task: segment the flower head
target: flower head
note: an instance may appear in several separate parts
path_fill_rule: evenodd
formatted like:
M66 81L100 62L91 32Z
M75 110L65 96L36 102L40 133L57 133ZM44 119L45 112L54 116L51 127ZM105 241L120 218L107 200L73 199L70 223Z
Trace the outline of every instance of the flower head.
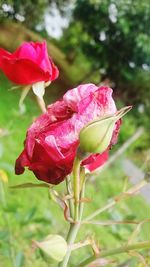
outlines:
M41 43L39 42L24 42L15 52L11 53L1 48L0 49L0 69L2 70L9 80L17 84L22 85L31 85L38 82L43 81L45 82L54 80L58 77L59 73L58 69L57 68L54 64L52 60L48 55L46 42L45 41Z
M105 116L110 116L116 113L116 107L112 95L112 89L107 87L98 87L93 84L84 84L67 92L62 99L49 106L46 113L40 116L30 127L27 132L24 150L16 161L16 174L20 174L24 172L24 167L27 167L34 172L37 178L53 184L57 184L64 180L65 177L72 171L73 163L79 143L79 134L82 128L90 122L98 118ZM91 171L101 166L107 159L110 146L117 141L118 129L120 126L120 120L114 124L114 126L112 138L108 146L103 153L94 153L83 160L82 165L86 168Z

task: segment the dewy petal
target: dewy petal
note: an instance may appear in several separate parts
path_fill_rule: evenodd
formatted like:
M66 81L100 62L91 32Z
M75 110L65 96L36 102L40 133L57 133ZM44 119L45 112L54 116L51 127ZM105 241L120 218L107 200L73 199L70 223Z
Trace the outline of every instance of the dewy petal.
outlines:
M40 98L40 99L44 99L43 98L45 91L44 81L40 82L38 82L32 85L32 87L34 94Z

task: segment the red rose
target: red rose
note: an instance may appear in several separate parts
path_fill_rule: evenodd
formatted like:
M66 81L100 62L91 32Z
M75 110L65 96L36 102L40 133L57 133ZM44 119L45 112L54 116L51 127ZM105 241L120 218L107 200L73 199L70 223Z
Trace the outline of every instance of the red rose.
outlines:
M55 80L58 76L59 72L57 68L54 64L51 58L49 58L47 50L46 42L45 41L41 43L37 42L36 43L32 42L24 42L15 52L11 53L1 48L0 49L0 68L5 74L8 78L8 79L17 84L22 85L28 85L36 83L40 81L46 81L44 82Z
M39 117L31 126L28 130L24 150L16 161L16 174L20 174L24 172L24 167L27 167L32 170L38 179L43 180L49 183L56 184L60 183L72 170L73 163L79 143L79 132L89 122L99 117L106 115L113 115L116 111L116 107L111 95L112 95L112 89L105 87L98 87L93 84L84 84L86 85L81 85L74 89L70 90L64 95L62 99L49 106L47 112ZM109 147L113 144L111 143L105 152L101 154L96 154L92 155L83 161L82 164L91 171L101 166L107 160ZM112 141L116 141L118 133L118 129L120 122L118 121L114 130Z

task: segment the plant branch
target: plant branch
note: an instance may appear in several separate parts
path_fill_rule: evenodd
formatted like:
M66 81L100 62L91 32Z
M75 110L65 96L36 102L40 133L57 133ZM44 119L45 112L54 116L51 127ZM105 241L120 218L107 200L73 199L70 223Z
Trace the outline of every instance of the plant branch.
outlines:
M139 222L130 220L122 221L116 221L111 220L107 221L82 221L81 225L82 224L89 224L103 226L109 226L116 225L120 224L118 225L125 224L131 224L138 225L141 223Z
M64 260L60 263L59 263L58 267L66 267L68 266L68 262L71 254L71 245L73 245L77 235L78 231L80 227L80 223L76 223L76 224L71 223L70 226L70 227L67 238L68 250L66 255L65 256Z
M116 205L117 203L134 195L142 188L149 183L147 182L149 181L147 181L144 179L137 184L133 186L125 192L124 192L120 194L114 198L113 199L110 203L107 204L103 207L97 210L86 218L85 217L85 221L88 221L92 219L100 214Z
M74 219L76 221L78 221L79 217L79 207L80 191L80 164L81 162L77 156L74 161L73 168L73 173L74 189L74 206L75 210Z
M124 253L128 253L133 250L137 250L150 248L150 241L146 241L144 242L139 242L131 245L127 245L114 249L106 251L102 251L100 254L100 258L102 258L118 254ZM88 264L92 262L98 258L94 257L96 256L94 255L90 257L85 260L78 265L77 267L84 267Z
M85 197L84 196L85 190L85 182L83 183L82 188L80 193L80 179L81 169L80 165L81 161L77 158L76 158L73 165L73 170L74 188L74 214L74 223L70 223L70 227L67 238L68 250L68 251L64 259L58 266L59 267L67 267L70 257L72 249L70 248L72 247L74 243L78 232L80 228L83 211L84 203L83 203L81 198ZM82 174L83 176L83 171ZM83 180L85 181L85 179Z

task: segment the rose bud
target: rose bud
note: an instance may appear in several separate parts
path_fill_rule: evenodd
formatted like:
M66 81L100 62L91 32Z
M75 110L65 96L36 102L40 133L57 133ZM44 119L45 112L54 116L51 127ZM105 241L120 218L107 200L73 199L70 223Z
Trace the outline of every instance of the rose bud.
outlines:
M15 52L11 53L1 48L0 49L0 69L2 70L9 80L19 85L33 85L33 89L35 94L39 95L39 90L43 96L44 92L44 89L49 81L53 81L58 77L59 73L58 69L54 64L52 60L48 55L46 42L45 41L41 43L39 42L24 42Z
M53 263L60 262L62 261L67 252L67 243L63 237L59 235L48 235L45 239L45 240L38 242L40 241L33 241L35 246L35 247L39 248L42 253L43 257L45 258L47 262Z
M81 130L89 123L101 118L113 116L117 111L112 95L112 89L107 87L98 87L93 84L86 84L78 86L78 87L68 91L61 99L48 107L47 112L38 117L34 123L28 129L23 151L16 161L16 174L22 174L27 166L34 173L37 178L46 182L53 184L57 184L64 180L66 176L72 172L73 164L79 144L79 135ZM115 125L110 142L106 149L103 153L92 153L89 157L89 155L82 161L82 165L88 170L92 171L101 166L107 161L110 147L117 142L120 125L120 120L118 120Z
M122 109L112 116L100 118L90 123L83 128L80 133L79 137L80 143L79 150L82 151L92 153L103 153L108 147L112 138L115 127L116 122L128 112L131 108L131 106L123 108Z

